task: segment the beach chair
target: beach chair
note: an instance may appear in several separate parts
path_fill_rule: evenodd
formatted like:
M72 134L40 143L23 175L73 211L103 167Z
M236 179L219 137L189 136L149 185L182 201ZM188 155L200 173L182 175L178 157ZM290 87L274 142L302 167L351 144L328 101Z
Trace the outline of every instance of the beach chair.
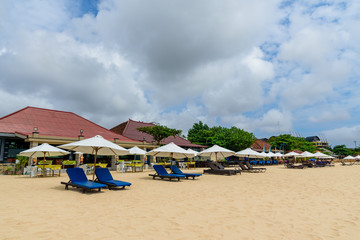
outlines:
M325 166L331 167L335 167L335 165L330 161L325 161Z
M172 173L174 174L185 175L187 180L190 177L192 177L194 180L196 176L197 177L202 176L202 174L188 173L183 173L176 165L172 165L171 168Z
M261 168L249 168L245 165L244 164L243 162L238 162L238 163L240 167L243 172L249 172L253 173L251 172L258 173L263 172L263 169Z
M325 167L326 163L322 161L316 161L315 164L316 167Z
M239 168L232 169L228 168L226 168L221 164L217 162L214 162L214 164L219 168L217 169L224 170L233 170L237 173L240 173L241 175L241 169Z
M255 168L249 163L250 162L245 161L245 165L248 169L260 171L258 172L266 172L267 169L265 168L257 168L259 167Z
M86 190L98 189L98 191L101 191L101 188L105 188L108 186L107 185L90 181L87 178L84 172L81 168L68 168L66 171L70 179L69 182L62 182L60 183L65 185L65 189L68 190L69 185L73 187L80 188L84 191L83 192L84 194Z
M114 180L108 168L95 168L95 173L96 177L95 182L100 182L98 183L106 184L110 190L114 188L122 187L123 189L127 186L131 186L131 183L118 180Z
M305 161L303 161L302 164L304 167L305 168L312 168L317 166L311 162Z
M350 166L354 165L354 162L350 163L346 163L343 161L341 162L342 166Z
M203 170L204 175L205 173L221 175L236 175L237 172L235 170L231 169L221 169L213 162L208 162L207 164L210 169L207 169Z
M252 160L249 162L253 165L256 165L257 163L257 161L253 160Z
M298 169L303 169L306 167L303 165L295 165L292 163L288 163L285 165L287 168Z
M179 182L180 180L180 178L185 178L186 176L182 174L169 174L166 170L162 165L153 165L153 167L156 172L155 174L150 174L148 175L153 177L154 180L157 176L158 177L161 179L166 179L166 178L170 180L170 181L175 178L176 180L177 178Z

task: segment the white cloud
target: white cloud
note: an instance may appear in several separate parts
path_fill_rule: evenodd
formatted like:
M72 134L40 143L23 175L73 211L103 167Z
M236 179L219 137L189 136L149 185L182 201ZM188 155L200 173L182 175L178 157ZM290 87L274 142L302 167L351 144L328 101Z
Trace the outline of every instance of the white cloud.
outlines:
M309 122L316 123L321 123L337 121L345 121L350 119L351 117L348 111L340 107L331 107L331 109L321 110L315 109L313 110L313 114L309 116Z
M348 147L354 147L354 141L358 142L357 143L358 147L360 143L359 135L360 137L360 125L355 125L357 126L346 127L342 127L334 129L323 131L323 134L326 136L328 141L330 142L332 146L345 144Z
M276 135L281 134L285 132L287 133L291 131L292 127L292 116L290 112L282 112L277 109L270 109L262 115L256 118L250 118L243 115L236 115L228 117L224 117L223 120L226 123L230 124L234 124L235 126L250 132L256 132L259 136L264 134L269 135Z
M200 120L210 125L233 125L264 135L290 131L294 128L304 132L325 130L312 128L326 123L326 129L335 129L355 123L350 121L359 117L358 105L360 52L359 42L360 38L358 13L360 9L360 3L354 0L329 2L315 7L313 1L296 1L279 8L281 0L261 1L244 1L228 0L220 2L213 0L191 2L158 0L152 1L118 1L106 0L100 1L98 15L82 14L78 4L71 1L7 1L0 2L0 86L2 99L17 98L1 110L0 114L4 115L28 105L71 111L79 114L107 127L112 127L129 118L145 121L154 121L187 131L193 123ZM282 23L286 17L289 24Z

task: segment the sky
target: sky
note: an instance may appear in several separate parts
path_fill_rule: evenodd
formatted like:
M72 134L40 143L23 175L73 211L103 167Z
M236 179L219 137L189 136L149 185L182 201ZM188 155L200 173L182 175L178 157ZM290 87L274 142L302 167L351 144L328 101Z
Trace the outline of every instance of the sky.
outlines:
M304 137L316 135L329 142L331 146L342 144L352 147L360 145L360 81L360 4L358 0L333 1L319 0L247 0L199 0L191 1L169 0L77 0L1 0L0 8L0 117L29 106L73 112L107 128L111 128L129 119L147 122L156 122L172 128L181 129L185 135L194 123L201 121L209 126L238 127L252 133L258 138L287 134Z

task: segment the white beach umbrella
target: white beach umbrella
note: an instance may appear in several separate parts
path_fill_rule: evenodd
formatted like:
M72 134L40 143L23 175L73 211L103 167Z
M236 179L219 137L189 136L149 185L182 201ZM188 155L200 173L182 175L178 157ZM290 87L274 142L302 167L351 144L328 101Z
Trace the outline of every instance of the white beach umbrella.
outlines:
M187 152L194 154L194 156L197 156L197 154L200 153L190 148L186 150L188 151Z
M276 154L272 152L268 152L267 154L268 155L266 156L271 158L272 157L276 157Z
M356 155L358 156L355 156L355 159L360 159L360 155Z
M168 144L152 150L147 153L147 155L150 155L156 157L170 157L171 159L171 166L173 158L178 159L186 158L190 158L194 157L194 153L190 153L186 150L176 145L176 144L172 142Z
M129 149L128 150L131 155L145 155L146 153L146 151L142 149L138 148L140 147L135 146Z
M118 155L126 155L130 154L128 150L112 142L105 139L102 136L98 135L94 136L94 137L66 144L59 146L59 147L70 150L77 151L84 153L91 154L95 155L94 162L94 166L95 168L97 157L97 155L115 156ZM93 180L94 180L95 172L94 170L93 176Z
M351 160L355 160L355 157L348 155L350 156L346 156L345 158L342 159Z
M295 157L300 156L300 154L292 151L292 152L287 153L283 156L288 157Z
M55 156L66 155L70 154L70 153L64 150L50 145L46 143L44 143L40 145L24 151L20 152L18 155L22 156L26 156L30 158L35 157L43 157L44 162L43 167L43 176L44 174L44 169L45 161L45 157Z
M197 155L199 156L210 157L210 159L211 159L215 158L216 162L218 159L223 159L227 157L231 156L235 154L235 152L219 146L217 145L215 145L209 148L204 150Z
M319 158L331 158L331 156L325 154L320 152L316 152L314 155L314 157Z
M246 149L239 151L235 153L235 156L242 157L246 157L250 158L251 157L255 158L262 157L259 153L255 151L250 148L246 148Z
M133 155L134 155L133 169L133 172L136 171L135 162L137 154L138 155L145 155L147 152L145 150L138 148L140 147L135 146L133 147L129 149L128 149L130 154Z
M274 156L276 157L280 157L280 158L284 156L284 155L279 152L277 153L275 153Z
M267 153L265 152L260 152L259 154L259 158L264 158L268 157Z
M300 155L299 157L306 157L304 158L309 157L315 157L315 155L314 154L307 151L305 151L301 154Z

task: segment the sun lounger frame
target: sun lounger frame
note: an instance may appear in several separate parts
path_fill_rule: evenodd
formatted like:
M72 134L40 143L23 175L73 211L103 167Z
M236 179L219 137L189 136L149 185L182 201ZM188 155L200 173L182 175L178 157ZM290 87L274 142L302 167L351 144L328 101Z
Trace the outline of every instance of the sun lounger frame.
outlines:
M127 186L131 186L132 184L128 182L118 180L114 180L108 168L95 168L95 173L96 177L95 182L101 183L107 185L107 186L109 190L122 188L123 189ZM101 174L102 174L109 178L109 180L101 179Z
M183 173L176 165L172 165L171 168L172 173L174 174L178 174L185 175L186 179L189 179L189 177L193 177L192 178L194 181L195 177L199 177L203 174L187 173ZM175 172L174 170L175 168Z
M155 174L150 174L148 175L153 177L154 180L157 177L163 180L164 179L169 179L170 182L173 179L178 179L179 182L181 178L186 178L186 176L185 175L175 174L171 174L167 173L165 168L161 165L154 165L153 167L156 172Z
M243 172L258 173L265 172L266 170L266 168L249 168L241 162L239 160L238 164Z
M81 188L83 193L85 193L87 189L88 190L90 191L94 189L98 189L98 191L101 191L101 188L106 188L106 184L105 186L92 188L86 187L80 184L72 183L70 179L69 182L62 182L60 183L65 185L65 189L68 190L68 186L76 187L77 188Z
M233 169L219 169L219 167L213 162L208 162L207 164L210 168L211 169L207 169L203 170L203 174L204 173L220 175L228 175L228 176L232 175L236 175L237 173L237 171Z
M101 190L101 188L106 188L107 186L103 184L99 183L97 183L88 180L83 169L79 168L69 168L68 170L67 168L67 173L70 179L68 182L62 182L60 183L65 185L65 190L66 190L70 189L68 187L70 186L78 188L81 188L83 193L85 193L87 189L88 190L90 191L93 189L98 189L99 193ZM73 179L77 180L79 181L73 181L75 180Z
M342 163L341 161L342 166L351 166L355 164L355 162L349 163L348 164L342 161Z
M300 165L295 165L292 163L288 163L285 165L287 168L296 169L304 169L305 167L306 166Z
M260 168L262 167L258 168L254 168L248 161L245 161L245 167L246 167L250 170L255 170L261 172L266 172L267 169L265 168Z
M214 164L218 169L223 170L231 170L235 171L235 172L240 174L241 176L241 171L243 171L239 168L234 168L236 169L230 168L226 168L221 164L217 162L214 162Z

